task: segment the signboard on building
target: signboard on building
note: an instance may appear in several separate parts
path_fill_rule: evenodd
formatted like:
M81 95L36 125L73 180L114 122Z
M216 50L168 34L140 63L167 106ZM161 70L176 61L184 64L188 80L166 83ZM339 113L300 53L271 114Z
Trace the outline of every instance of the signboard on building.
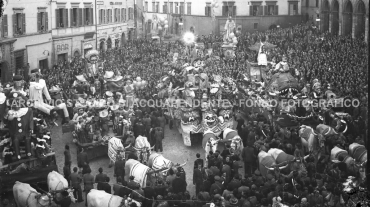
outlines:
M104 1L97 1L96 4L99 5L104 5Z
M62 44L57 44L56 47L56 52L57 54L62 53L66 53L68 52L70 48L69 49L69 44L67 43L60 43Z
M110 5L122 5L122 2L110 2Z

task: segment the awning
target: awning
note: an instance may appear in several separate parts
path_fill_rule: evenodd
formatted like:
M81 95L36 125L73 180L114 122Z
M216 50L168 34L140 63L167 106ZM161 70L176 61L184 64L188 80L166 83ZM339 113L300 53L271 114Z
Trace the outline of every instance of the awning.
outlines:
M85 33L84 38L85 39L90 39L94 37L95 32L87 32L89 33Z

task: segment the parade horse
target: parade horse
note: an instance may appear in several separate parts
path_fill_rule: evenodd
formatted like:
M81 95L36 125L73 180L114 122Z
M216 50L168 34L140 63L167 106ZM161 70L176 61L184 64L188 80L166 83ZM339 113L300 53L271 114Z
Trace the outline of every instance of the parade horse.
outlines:
M162 171L162 175L165 177L167 176L167 172L171 169L176 173L177 172L177 168L185 166L187 162L185 160L185 163L181 164L181 165L177 163L176 164L169 160L163 157L163 155L156 153L152 153L149 157L148 166L154 170L155 171Z
M318 160L321 156L321 151L325 146L325 139L323 135L315 132L314 129L308 126L302 125L299 131L299 137L301 138L301 142L303 147L304 148L306 153L313 154L315 159L315 165L317 164Z
M105 191L93 189L87 194L87 206L90 207L126 207L131 206L130 204L135 202L137 207L141 207L141 203L130 198L125 199L119 196L110 194L105 192Z
M144 137L140 135L140 136L137 137L135 141L135 145L134 149L136 150L137 156L140 162L145 163L147 163L149 157L151 153L151 150L153 150L155 146L151 147L149 142L148 141L147 137Z
M26 183L22 183L18 181L16 181L13 187L13 194L15 202L17 206L18 207L48 207L52 206L52 198L50 194L44 195L38 192L28 184Z
M303 163L304 162L296 162L296 158L292 155L290 155L284 152L283 150L275 148L271 148L268 152L275 160L277 165L278 164L287 163L288 165L288 167L281 171L283 172L281 173L288 174L292 171L297 171L301 177L306 177L307 175L307 171Z
M347 151L336 146L331 150L331 161L335 163L339 163L342 162L346 164L347 168L347 173L349 173L349 175L359 177L358 175L360 174L360 170L363 166L363 162L362 164L357 163L355 159L349 155Z
M76 201L76 200L73 195L73 191L68 185L68 181L60 174L57 172L53 171L48 174L47 179L48 188L50 193L55 195L55 197L54 197L57 201L61 201L63 198L61 194L62 191L66 191L68 192L72 202L75 203Z
M220 140L212 131L208 130L204 132L202 142L202 146L204 150L205 148L205 154L206 162L210 151L215 152L217 150L218 144Z
M240 156L243 148L244 148L242 140L240 136L239 136L237 131L229 128L225 128L223 132L223 139L220 141L226 143L230 143L231 149L235 152L233 153L239 156Z
M259 166L259 170L262 176L266 178L268 174L272 174L271 173L270 171L274 172L276 167L277 168L280 170L281 170L285 168L289 166L287 165L284 166L285 163L282 163L278 165L272 155L266 152L264 148L265 147L262 147L258 155Z

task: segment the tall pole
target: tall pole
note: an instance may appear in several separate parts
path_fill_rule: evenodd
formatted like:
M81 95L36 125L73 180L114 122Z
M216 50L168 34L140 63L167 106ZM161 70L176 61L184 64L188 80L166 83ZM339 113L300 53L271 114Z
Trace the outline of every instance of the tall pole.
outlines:
M98 32L97 27L97 0L95 0L95 30L96 34L95 33L96 45L96 51L98 48L98 41L97 40L98 36L97 35L98 35L97 30Z

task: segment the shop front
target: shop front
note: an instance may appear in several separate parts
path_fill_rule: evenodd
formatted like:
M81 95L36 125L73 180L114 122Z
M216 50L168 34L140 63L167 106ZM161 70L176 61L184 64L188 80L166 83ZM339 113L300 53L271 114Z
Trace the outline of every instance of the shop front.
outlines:
M4 84L9 82L12 80L12 76L14 72L14 49L13 45L16 40L17 39L2 39L4 40L0 40L0 78L1 84Z
M51 68L51 56L52 42L50 41L42 43L38 44L28 45L27 44L26 49L28 57L28 63L30 64L30 68L33 69L38 68L42 70L46 70L50 68Z
M72 56L72 38L67 38L69 39L55 40L54 41L54 61L55 64L66 61L70 57ZM76 50L73 52L76 53ZM73 56L75 55L74 53Z
M118 25L113 25L101 26L98 30L98 36L97 34L98 42L98 49L102 51L106 51L105 50L119 47L124 44L126 40L127 34L126 36L127 30L127 23L123 23Z

